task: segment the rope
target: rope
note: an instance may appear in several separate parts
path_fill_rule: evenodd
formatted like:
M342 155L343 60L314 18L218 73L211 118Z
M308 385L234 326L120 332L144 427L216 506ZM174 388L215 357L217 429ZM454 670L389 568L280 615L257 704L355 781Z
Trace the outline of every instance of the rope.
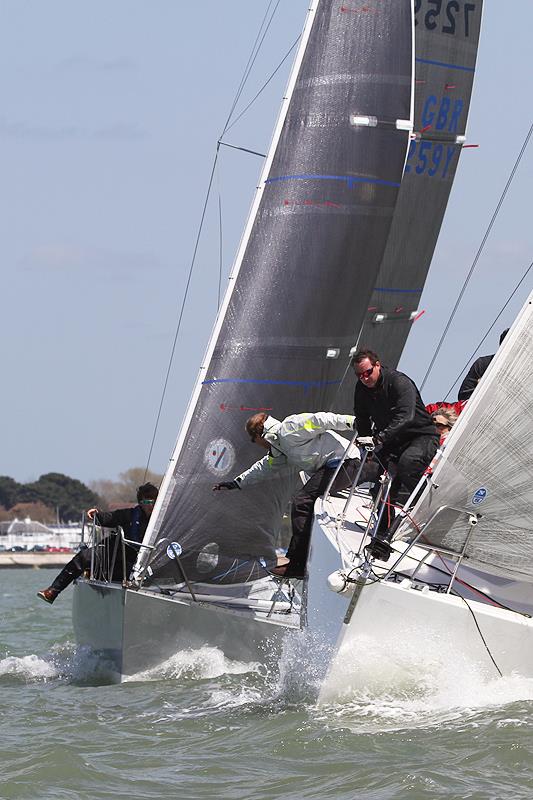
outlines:
M467 600L463 597L461 597L471 614L481 639L490 658L500 677L504 677L488 646L486 641L479 626L477 619L471 607Z
M420 387L421 393L434 365L462 299L491 231L509 189L533 131L533 123L530 127L503 191L500 197L495 210L490 221L477 252L446 325Z

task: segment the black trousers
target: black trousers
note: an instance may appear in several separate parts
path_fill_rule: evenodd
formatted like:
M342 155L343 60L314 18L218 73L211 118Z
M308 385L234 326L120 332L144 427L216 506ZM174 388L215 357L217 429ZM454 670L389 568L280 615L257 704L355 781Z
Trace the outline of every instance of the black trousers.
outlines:
M358 483L376 483L385 467L394 475L390 496L391 502L404 504L414 489L437 451L439 436L421 436L413 439L399 452L379 451L376 457L366 461ZM293 498L291 515L292 529L292 536L287 553L292 568L302 571L306 563L313 518L314 504L317 498L323 495L335 469L324 466L318 470L297 493ZM359 460L348 459L334 481L331 491L335 493L344 489L352 484L360 464ZM392 511L382 517L382 523L392 522L394 515Z
M291 560L291 568L303 569L306 563L310 537L313 521L313 510L316 499L324 494L334 472L335 468L325 466L316 471L307 482L297 493L293 498L291 514L292 530L292 536L286 556ZM339 492L352 484L360 464L359 459L348 459L339 472L332 486L332 493ZM362 483L371 478L362 478Z
M111 564L116 539L115 535L107 537L97 548L90 548L86 547L79 551L64 567L54 580L50 587L59 593L91 567L93 551L95 555L95 566L97 571L105 558L105 564ZM122 582L124 573L122 565L122 553L119 545L111 578L114 581ZM126 577L131 572L138 552L131 547L126 546Z
M434 436L420 436L413 439L400 451L388 454L384 449L380 455L380 459L394 476L390 496L392 503L404 505L407 500L416 487L425 470L432 460L438 448L439 438L437 434Z

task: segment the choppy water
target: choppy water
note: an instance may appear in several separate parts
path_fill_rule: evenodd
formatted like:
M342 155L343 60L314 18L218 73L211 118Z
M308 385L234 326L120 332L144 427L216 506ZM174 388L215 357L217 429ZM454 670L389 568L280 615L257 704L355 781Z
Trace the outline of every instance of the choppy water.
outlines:
M400 798L533 798L533 682L519 678L480 681L473 671L446 676L439 667L425 667L395 689L395 675L391 674L390 688L375 694L360 691L326 707L315 705L311 676L298 659L286 658L278 675L266 673L258 665L228 662L219 651L207 648L197 653L181 653L160 668L122 685L109 685L88 653L75 649L70 622L70 596L67 591L52 608L36 598L35 592L50 581L49 571L6 570L1 573L0 704L0 797L37 800L156 798L252 800L324 798L339 800Z

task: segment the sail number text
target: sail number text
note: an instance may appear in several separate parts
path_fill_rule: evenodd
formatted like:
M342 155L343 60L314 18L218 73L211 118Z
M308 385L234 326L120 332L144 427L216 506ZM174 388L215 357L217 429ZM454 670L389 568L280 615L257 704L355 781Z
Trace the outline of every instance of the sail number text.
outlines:
M448 174L450 166L453 160L454 153L459 151L458 145L446 145L442 143L425 140L416 141L412 140L410 144L408 156L405 168L405 174L414 171L417 175L425 174L431 177L437 176L442 179L446 178Z
M470 35L472 16L476 9L476 4L471 2L461 2L457 0L415 0L415 25L422 25L429 30L433 30L452 35L458 34L466 37Z

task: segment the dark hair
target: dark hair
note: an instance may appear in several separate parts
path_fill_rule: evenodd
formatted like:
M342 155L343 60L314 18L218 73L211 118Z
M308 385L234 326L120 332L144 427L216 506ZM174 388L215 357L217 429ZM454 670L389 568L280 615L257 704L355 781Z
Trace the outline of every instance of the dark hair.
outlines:
M367 348L363 348L358 350L352 358L351 361L351 366L354 367L355 365L360 363L367 358L368 358L373 366L380 360L378 355L373 351Z
M255 441L255 438L263 435L264 429L264 424L266 420L268 415L265 413L257 413L249 418L246 422L245 428L252 441Z
M499 345L501 345L504 340L506 336L509 331L509 328L507 328L501 333L499 341Z
M143 499L157 499L158 495L158 490L156 486L149 482L138 487L137 492L137 501L139 502Z

